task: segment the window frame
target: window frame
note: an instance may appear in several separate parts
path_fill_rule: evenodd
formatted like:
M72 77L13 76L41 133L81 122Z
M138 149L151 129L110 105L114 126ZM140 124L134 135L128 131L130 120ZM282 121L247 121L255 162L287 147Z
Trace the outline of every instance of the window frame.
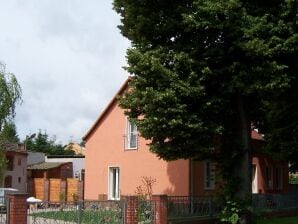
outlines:
M265 184L267 189L272 190L273 188L273 167L271 166L266 166L265 169Z
M129 151L132 150L137 150L138 148L138 130L136 124L132 123L129 119L130 118L126 117L126 122L125 139L125 150ZM132 146L131 142L134 142L130 140L132 139L130 138L135 137L135 146ZM135 127L135 130L131 131L133 126Z
M7 171L13 171L14 170L14 166L15 156L11 155L7 155L6 157L7 163L7 168L6 166Z
M13 186L13 176L11 175L6 175L4 179L4 187L7 188L12 188Z
M274 186L275 190L282 190L283 188L283 168L281 166L277 166L276 168L275 166L274 173L275 181Z
M215 188L215 164L209 160L205 160L204 163L204 189L207 190L214 190Z
M108 200L120 200L120 167L118 166L109 166L108 169ZM115 170L116 172L114 173L113 171ZM116 176L113 175L115 174Z

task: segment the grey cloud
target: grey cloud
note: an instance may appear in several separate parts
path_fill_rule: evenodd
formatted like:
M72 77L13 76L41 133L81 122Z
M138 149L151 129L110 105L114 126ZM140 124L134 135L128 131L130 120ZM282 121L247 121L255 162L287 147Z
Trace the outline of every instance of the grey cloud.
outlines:
M7 69L16 75L23 90L24 103L17 108L16 122L20 138L24 138L26 134L38 131L39 129L47 131L49 135L56 135L58 141L65 143L71 138L79 141L86 132L126 78L128 74L121 68L125 63L125 51L129 44L120 34L116 27L119 22L119 17L112 10L112 0L106 1L90 0L86 1L76 0L46 0L8 1L0 0L0 27L2 27L2 35L0 35L0 60L7 64Z

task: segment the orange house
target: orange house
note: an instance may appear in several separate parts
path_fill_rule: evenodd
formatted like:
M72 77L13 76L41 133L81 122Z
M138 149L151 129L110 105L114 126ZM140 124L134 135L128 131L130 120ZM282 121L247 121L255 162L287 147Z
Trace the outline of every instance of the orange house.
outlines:
M180 160L168 162L161 160L154 154L149 151L146 140L139 136L135 125L131 124L124 114L124 110L119 107L117 103L117 96L122 94L128 88L128 82L127 80L90 129L83 138L86 142L85 167L85 199L98 199L119 200L122 195L135 195L137 187L141 185L143 177L148 177L156 180L153 186L153 194L164 194L176 196L187 196L191 195L200 196L212 194L215 189L215 173L214 164L208 161L195 162L190 160ZM252 185L253 193L262 193L287 192L288 177L287 164L274 161L264 156L253 157L253 181ZM258 133L253 133L253 138L256 144L263 144L263 141Z

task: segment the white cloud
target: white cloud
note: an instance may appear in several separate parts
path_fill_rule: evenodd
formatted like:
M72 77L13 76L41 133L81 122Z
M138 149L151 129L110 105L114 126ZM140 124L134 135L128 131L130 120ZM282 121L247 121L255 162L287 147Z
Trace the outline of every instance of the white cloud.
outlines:
M112 0L107 1L89 0L85 1L79 0L43 0L11 1L0 0L0 25L1 29L0 42L0 60L7 65L7 70L15 74L23 90L23 104L17 108L16 123L19 135L23 139L27 134L46 129L49 135L56 135L58 140L67 143L71 136L75 140L79 141L127 77L126 73L122 68L125 64L125 52L130 43L122 37L117 27L120 22L119 18L112 9Z

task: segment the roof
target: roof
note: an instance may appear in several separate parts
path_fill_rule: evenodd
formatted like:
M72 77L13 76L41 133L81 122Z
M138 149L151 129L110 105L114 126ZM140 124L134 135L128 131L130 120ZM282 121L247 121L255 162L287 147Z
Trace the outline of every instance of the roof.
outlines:
M64 148L65 150L69 150L73 151L76 155L85 155L85 147L84 147L79 144L74 142L70 142L68 145L64 146Z
M45 156L49 159L49 158L53 158L51 159L56 158L85 158L85 155L49 155Z
M12 143L8 141L1 141L0 145L0 149L1 148L5 149L3 150L7 152L9 151L21 153L27 153L26 149L24 145L25 144L13 143Z
M83 140L85 140L85 142L93 131L98 125L109 110L114 104L117 100L117 97L121 95L127 89L130 78L128 78L121 87L112 99L108 105L103 111L100 115L95 122L88 131L83 137Z
M88 131L83 137L83 139L85 142L93 131L98 125L109 110L116 101L118 96L119 96L127 89L129 81L132 78L128 78L121 87L112 99L108 105L100 115L95 122ZM256 131L257 130L252 130L251 133L251 138L255 140L265 141L263 135Z
M259 131L253 130L251 132L251 138L255 140L259 140L264 141L264 139L263 135L258 132Z
M55 168L59 167L64 164L68 164L67 163L59 162L42 162L44 163L34 164L27 167L28 170L46 170Z

